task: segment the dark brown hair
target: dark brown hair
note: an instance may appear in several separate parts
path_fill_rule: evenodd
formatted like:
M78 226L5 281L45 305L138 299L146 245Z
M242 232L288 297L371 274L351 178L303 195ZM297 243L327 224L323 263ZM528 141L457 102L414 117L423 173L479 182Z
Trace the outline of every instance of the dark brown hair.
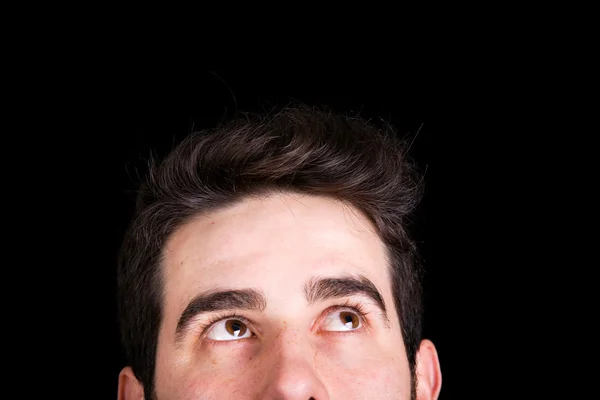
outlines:
M265 115L245 115L214 129L193 133L185 139L160 163L152 162L147 176L139 191L134 218L124 238L118 264L118 308L122 341L128 362L149 398L153 392L158 333L162 318L163 275L160 269L164 245L173 232L192 217L225 208L250 197L277 192L291 192L330 197L354 206L369 218L387 249L392 289L413 379L416 353L421 339L421 274L415 245L407 233L407 218L418 202L420 195L418 175L408 158L406 144L388 124L378 127L358 117L350 117L299 105Z

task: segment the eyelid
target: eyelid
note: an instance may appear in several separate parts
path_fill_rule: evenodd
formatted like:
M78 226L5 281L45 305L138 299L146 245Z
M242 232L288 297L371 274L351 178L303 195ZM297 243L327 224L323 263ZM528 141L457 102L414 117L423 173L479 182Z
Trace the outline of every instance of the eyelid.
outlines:
M204 323L199 326L200 335L199 335L201 339L204 339L210 331L217 323L230 319L234 319L244 323L251 332L256 336L256 331L253 326L253 322L246 317L235 312L229 312L231 313L218 314L214 316L208 321Z
M348 300L345 304L333 305L324 310L321 314L317 319L318 324L317 327L317 331L320 332L333 333L337 334L341 333L342 334L351 332L355 332L364 328L368 328L370 326L367 316L370 313L366 311L361 303L352 302ZM359 317L362 327L354 330L346 331L329 331L321 330L320 328L322 320L330 315L334 312L343 311L346 310L351 311Z

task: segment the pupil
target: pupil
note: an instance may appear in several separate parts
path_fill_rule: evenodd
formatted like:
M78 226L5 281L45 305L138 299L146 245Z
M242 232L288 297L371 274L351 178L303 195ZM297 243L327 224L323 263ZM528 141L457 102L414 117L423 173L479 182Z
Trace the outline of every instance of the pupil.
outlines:
M352 317L350 315L346 315L345 318L346 323L352 322Z

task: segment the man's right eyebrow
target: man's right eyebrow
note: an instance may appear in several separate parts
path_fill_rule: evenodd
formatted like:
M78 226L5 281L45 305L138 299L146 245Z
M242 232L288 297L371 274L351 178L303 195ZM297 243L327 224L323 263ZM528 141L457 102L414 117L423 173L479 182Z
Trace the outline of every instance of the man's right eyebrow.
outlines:
M175 337L175 343L181 343L194 318L204 313L228 310L250 310L262 312L266 307L266 298L259 290L248 288L246 289L227 289L217 291L213 290L198 294L193 300L191 300L181 315L176 328Z

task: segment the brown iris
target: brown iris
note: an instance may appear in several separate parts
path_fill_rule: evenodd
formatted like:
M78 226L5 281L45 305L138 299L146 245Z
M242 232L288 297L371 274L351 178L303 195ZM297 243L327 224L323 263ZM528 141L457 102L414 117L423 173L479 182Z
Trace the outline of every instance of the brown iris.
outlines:
M235 337L239 337L244 335L246 333L247 329L246 325L240 321L239 320L235 320L231 319L233 320L228 320L225 327L228 333Z
M345 326L350 327L349 323L350 325L351 323L351 328L357 328L359 325L360 321L358 317L355 313L349 312L341 312L340 315L340 319Z

